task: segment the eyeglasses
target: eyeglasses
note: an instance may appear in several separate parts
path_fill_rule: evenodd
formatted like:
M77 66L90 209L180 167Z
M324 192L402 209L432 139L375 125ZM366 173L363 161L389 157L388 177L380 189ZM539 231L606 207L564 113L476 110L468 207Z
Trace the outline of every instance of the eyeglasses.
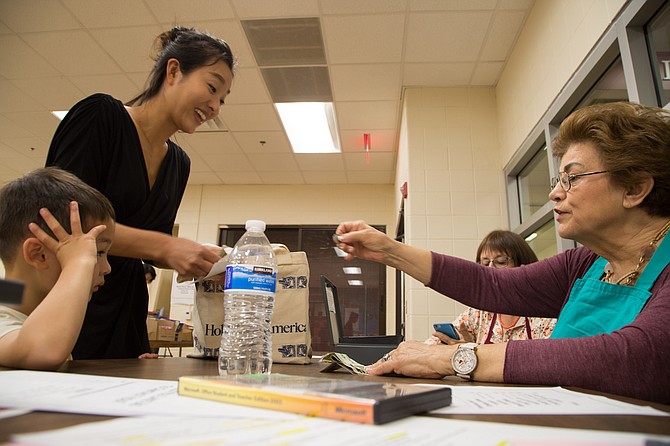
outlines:
M601 171L596 171L577 174L569 174L566 172L559 172L559 176L552 178L551 183L551 191L555 188L557 184L560 184L562 189L566 192L570 190L572 186L572 182L576 179L580 177L605 173L609 172L606 169Z
M479 263L487 267L492 265L496 268L502 268L507 267L511 259L510 257L505 256L501 256L494 259L481 258Z

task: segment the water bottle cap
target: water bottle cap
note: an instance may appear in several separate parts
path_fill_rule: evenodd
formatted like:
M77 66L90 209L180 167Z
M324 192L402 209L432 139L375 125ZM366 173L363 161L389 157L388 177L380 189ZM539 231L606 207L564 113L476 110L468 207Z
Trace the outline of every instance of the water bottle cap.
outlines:
M245 226L246 231L252 230L258 232L264 232L266 227L266 225L264 221L258 220L247 220Z

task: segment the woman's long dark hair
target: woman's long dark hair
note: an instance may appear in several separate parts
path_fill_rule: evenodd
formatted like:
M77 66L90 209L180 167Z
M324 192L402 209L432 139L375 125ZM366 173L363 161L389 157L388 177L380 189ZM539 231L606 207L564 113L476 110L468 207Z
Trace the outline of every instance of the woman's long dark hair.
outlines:
M181 72L185 75L198 68L215 64L219 61L224 61L234 74L236 63L230 47L225 41L193 28L176 27L159 35L156 39L156 45L159 51L155 59L155 63L147 81L147 85L143 92L125 104L129 106L141 105L157 95L165 80L167 63L171 58L179 61Z

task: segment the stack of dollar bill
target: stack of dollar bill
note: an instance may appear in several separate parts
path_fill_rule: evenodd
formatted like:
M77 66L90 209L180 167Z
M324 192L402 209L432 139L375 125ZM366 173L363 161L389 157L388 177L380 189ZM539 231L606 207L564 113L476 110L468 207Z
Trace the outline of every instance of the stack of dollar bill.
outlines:
M331 371L338 368L342 368L346 370L351 374L366 375L367 371L365 370L365 366L355 361L345 354L343 353L331 352L326 354L322 357L321 362L329 363L333 365L332 367L328 367L325 371Z

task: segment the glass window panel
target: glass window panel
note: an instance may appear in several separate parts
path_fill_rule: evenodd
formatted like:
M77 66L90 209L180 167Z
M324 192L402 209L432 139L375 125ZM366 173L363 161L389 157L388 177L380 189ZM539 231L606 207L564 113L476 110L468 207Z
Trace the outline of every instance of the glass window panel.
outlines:
M313 352L325 352L334 350L330 342L325 315L325 308L320 281L321 274L327 276L338 288L339 300L345 324L345 335L375 335L386 334L386 269L384 265L374 262L357 259L346 261L339 257L335 251L332 236L338 225L313 227L309 226L267 226L266 235L271 242L284 244L292 251L305 251L309 264L310 272L309 309ZM246 230L240 225L220 228L219 243L233 246ZM345 274L344 267L360 268L360 273L353 274ZM351 285L348 280L361 280L363 285ZM385 233L385 226L374 226Z
M629 100L621 58L619 56L599 79L591 90L585 96L575 109L598 103L616 102Z
M528 237L526 239L537 256L540 260L550 257L558 253L558 250L555 231L555 220L553 219L541 227Z
M548 201L550 178L546 147L544 145L533 157L517 176L517 181L520 205L520 214L521 222L525 221Z
M665 5L650 21L646 29L648 38L653 70L657 92L661 102L662 106L667 107L670 103L670 5Z

